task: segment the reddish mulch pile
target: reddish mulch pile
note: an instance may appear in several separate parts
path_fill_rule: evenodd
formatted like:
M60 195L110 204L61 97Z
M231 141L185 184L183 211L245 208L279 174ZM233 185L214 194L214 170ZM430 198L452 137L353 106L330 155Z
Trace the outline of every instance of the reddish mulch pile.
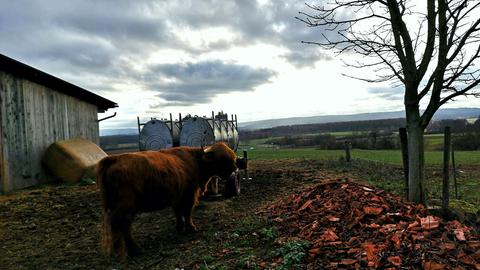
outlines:
M300 237L312 243L308 255L309 264L320 265L325 268L344 268L419 269L480 269L480 237L474 230L456 221L447 222L438 217L429 214L425 208L420 205L405 203L401 199L382 190L351 182L334 181L320 184L298 195L292 195L268 208L267 212L278 225L280 231L283 235Z

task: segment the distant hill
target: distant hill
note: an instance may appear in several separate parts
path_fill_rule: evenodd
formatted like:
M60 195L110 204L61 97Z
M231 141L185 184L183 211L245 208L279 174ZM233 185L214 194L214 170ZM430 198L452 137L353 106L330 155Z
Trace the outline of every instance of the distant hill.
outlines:
M251 130L281 126L308 124L315 124L341 122L375 120L385 119L404 118L406 113L403 111L395 111L393 112L382 112L368 113L344 115L329 115L305 117L297 117L276 119L272 119L239 123L239 128L243 130ZM434 121L446 119L460 119L477 118L480 114L480 108L449 108L445 109L441 109L434 115L433 119Z
M110 151L119 149L128 150L138 150L138 134L132 135L126 134L122 134L120 135L115 135L101 136L100 139L100 147L105 151Z
M251 130L247 130L241 129L239 132L239 137L243 140L259 139L264 138L279 137L284 136L289 137L310 134L315 134L320 135L323 133L342 132L355 133L359 133L355 135L366 136L360 133L367 133L374 132L378 134L390 134L399 128L405 126L405 118L395 118L391 119L369 120L356 121L319 123L311 124L305 124L282 126ZM457 121L455 120L447 120L450 121ZM465 121L464 119L460 121Z
M100 136L104 136L123 135L138 135L138 128L134 127L136 128L131 128L113 129L100 129Z
M329 115L305 117L297 117L276 119L272 119L239 123L239 128L242 130L252 130L282 126L309 124L316 124L340 122L375 120L387 119L404 118L405 114L404 111L395 111L393 112L381 112L345 115ZM477 118L480 114L480 108L456 108L454 109L440 109L435 115L433 120L454 119L460 119ZM138 130L136 126L131 128L111 129L100 129L100 136L125 135L133 135L138 134Z

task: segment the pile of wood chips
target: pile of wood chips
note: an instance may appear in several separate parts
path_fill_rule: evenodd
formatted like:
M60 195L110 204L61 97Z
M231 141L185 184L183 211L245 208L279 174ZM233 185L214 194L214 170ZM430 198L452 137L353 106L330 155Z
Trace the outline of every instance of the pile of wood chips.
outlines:
M308 262L327 268L353 269L358 268L405 269L480 269L480 237L475 230L456 221L447 222L436 216L430 215L423 206L406 203L396 196L389 194L382 190L348 181L334 181L320 184L298 195L293 195L270 206L267 211L269 216L277 223L280 231L283 235L294 236L310 241L312 244L308 252Z

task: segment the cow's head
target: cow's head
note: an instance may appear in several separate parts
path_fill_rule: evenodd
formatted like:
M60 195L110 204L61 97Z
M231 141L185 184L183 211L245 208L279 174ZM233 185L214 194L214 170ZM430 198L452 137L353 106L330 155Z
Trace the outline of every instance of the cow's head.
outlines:
M224 179L231 177L237 173L238 169L236 163L237 158L235 152L231 149L223 142L220 142L208 147L204 151L204 156L203 158L206 165L210 171L209 173L212 175L218 176Z

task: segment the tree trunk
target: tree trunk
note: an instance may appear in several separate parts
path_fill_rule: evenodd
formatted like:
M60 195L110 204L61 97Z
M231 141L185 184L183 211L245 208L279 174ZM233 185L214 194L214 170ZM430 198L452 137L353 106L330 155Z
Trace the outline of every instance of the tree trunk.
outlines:
M409 180L408 178L409 186L409 201L416 203L420 203L425 204L424 173L424 130L419 122L409 123L407 119L408 143L408 150Z

